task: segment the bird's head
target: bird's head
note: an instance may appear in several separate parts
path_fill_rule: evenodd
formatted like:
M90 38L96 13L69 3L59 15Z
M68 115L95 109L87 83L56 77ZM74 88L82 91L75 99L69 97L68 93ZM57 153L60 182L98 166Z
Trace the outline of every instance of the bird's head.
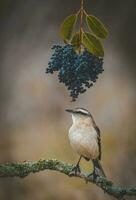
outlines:
M66 109L66 111L72 114L73 123L79 123L87 121L90 122L91 118L91 113L87 110L83 108L77 108L73 109Z

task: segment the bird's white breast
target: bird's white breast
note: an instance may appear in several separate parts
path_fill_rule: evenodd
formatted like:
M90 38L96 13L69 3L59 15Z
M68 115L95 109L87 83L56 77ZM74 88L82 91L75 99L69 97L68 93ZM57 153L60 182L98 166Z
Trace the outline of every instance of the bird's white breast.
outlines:
M90 127L74 126L74 125L70 128L69 133L69 137L70 143L72 147L78 154L83 156L89 159L96 159L99 155L99 150L97 138L97 134L96 130L92 127Z

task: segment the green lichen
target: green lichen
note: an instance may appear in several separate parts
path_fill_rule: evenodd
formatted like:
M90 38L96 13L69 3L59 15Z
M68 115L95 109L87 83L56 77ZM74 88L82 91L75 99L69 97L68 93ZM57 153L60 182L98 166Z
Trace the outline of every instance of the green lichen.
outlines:
M69 175L69 174L74 166L70 164L67 164L61 161L59 161L55 159L51 159L45 160L46 159L42 159L34 162L28 161L21 163L9 163L0 165L0 177L17 177L24 178L30 174L31 173L36 173L45 170L52 170L60 172L64 174ZM136 196L136 187L131 187L125 188L116 186L110 181L103 177L98 176L96 180L94 180L92 176L88 178L88 173L82 171L81 169L81 174L75 175L73 175L73 176L81 178L85 180L87 181L85 182L90 182L95 184L99 187L105 192L112 196L113 196L118 199L123 199L125 195L130 196Z

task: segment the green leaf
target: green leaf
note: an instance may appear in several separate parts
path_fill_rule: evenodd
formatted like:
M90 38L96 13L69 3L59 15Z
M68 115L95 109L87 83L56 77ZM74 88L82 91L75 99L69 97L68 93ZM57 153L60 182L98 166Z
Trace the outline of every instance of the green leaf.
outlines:
M85 32L83 35L83 45L87 48L89 52L97 56L98 57L103 57L104 55L104 50L102 45L100 41L93 35L91 33Z
M64 41L65 39L66 41L71 39L74 27L77 21L77 14L73 14L73 15L68 16L63 22L61 25L60 32L60 34Z
M108 34L108 31L104 25L99 19L92 15L88 15L87 17L86 15L86 21L89 29L91 29L94 34L98 37L104 39L108 36L109 32Z
M81 44L80 40L80 36L79 32L78 32L74 34L72 38L71 43L73 46L75 50L79 50L80 48L80 44Z

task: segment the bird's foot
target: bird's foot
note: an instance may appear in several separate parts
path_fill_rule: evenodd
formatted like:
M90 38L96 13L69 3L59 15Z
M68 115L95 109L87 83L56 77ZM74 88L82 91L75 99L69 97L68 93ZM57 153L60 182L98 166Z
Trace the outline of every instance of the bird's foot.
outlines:
M86 184L87 182L88 184L89 179L90 179L94 182L95 182L98 176L98 175L95 171L95 169L92 173L87 176Z
M74 167L73 168L69 174L69 176L75 176L80 175L81 171L79 165L77 165Z

